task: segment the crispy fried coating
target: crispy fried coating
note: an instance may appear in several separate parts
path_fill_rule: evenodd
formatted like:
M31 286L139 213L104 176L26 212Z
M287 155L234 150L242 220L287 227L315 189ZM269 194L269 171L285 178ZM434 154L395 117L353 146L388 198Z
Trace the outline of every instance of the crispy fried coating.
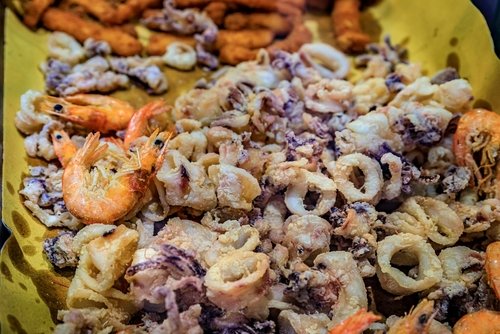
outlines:
M247 14L243 13L233 13L226 16L224 20L224 27L229 30L256 29L268 29L275 33L278 36L288 35L292 28L292 24L290 20L283 16L277 13L251 13Z
M24 12L23 21L26 25L32 29L36 27L43 13L55 0L25 0L21 1L22 7Z
M364 51L366 46L370 41L370 37L362 31L360 23L360 0L335 0L332 15L333 26L334 32L338 46L343 51L359 52Z
M310 8L323 11L326 10L331 7L334 0L306 0L306 4L308 8Z
M272 12L277 12L284 15L296 17L301 16L306 1L300 0L273 1L267 0L218 0L225 3L230 4L241 6L248 8Z
M309 30L304 24L301 19L297 19L291 32L285 39L276 41L267 48L270 53L274 52L280 49L289 52L294 52L298 51L303 44L310 43L312 40L312 34Z
M153 6L157 6L161 5L161 0L126 0L125 2L117 4L108 0L70 0L70 3L81 6L85 11L99 19L101 22L109 24L121 24L131 19L140 15L144 10Z
M225 3L221 2L211 2L211 3L207 5L204 9L204 11L212 20L215 24L219 26L223 24L226 13L229 8L229 5Z
M204 7L207 5L212 1L208 0L174 0L173 3L174 7L179 8L202 7Z
M83 19L71 12L65 11L55 8L49 8L42 17L42 22L47 29L54 31L61 31L71 35L76 38L79 42L83 43L88 38L92 38L96 40L103 40L109 43L114 53L121 56L131 56L141 53L142 46L139 40L117 28L105 27L99 23Z
M219 30L216 41L215 46L217 49L221 49L224 45L237 45L245 47L251 49L260 48L268 46L273 42L274 36L273 32L271 30L263 29L256 30L241 30L237 31L227 30Z
M150 36L149 42L146 48L147 53L150 55L162 55L165 53L166 49L171 43L176 42L181 42L189 45L195 48L196 40L191 36L176 35L167 33L155 33Z
M220 49L219 54L219 60L223 63L231 65L236 65L241 62L255 59L257 55L258 50L246 48L247 47L237 45L227 44Z

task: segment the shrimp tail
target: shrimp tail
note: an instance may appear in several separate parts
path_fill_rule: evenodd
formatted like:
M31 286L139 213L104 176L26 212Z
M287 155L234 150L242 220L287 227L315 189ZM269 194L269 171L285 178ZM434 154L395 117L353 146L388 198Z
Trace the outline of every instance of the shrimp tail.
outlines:
M95 161L99 160L106 152L108 147L106 143L105 145L99 146L100 142L99 143L100 133L98 132L93 134L91 133L87 136L86 140L83 146L76 154L74 159L81 162L83 165L88 166L92 165Z
M362 308L329 331L329 334L357 334L361 333L369 327L372 323L381 319L381 317L372 313L373 312L368 312L363 308Z

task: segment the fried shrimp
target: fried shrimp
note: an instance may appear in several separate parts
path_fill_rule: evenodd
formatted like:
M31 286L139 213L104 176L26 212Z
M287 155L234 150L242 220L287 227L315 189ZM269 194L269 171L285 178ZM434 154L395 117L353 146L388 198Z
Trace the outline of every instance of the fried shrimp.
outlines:
M453 328L453 334L467 334L471 333L478 334L485 334L498 333L500 330L500 313L484 309L477 312L471 313L464 316L457 322Z
M428 331L434 316L434 302L424 299L406 316L397 320L389 329L388 334L413 334L428 333Z
M496 241L496 242L489 244L486 250L485 271L486 269L488 283L492 288L496 294L497 298L500 298L500 241Z
M370 37L362 31L360 23L360 0L336 0L334 3L334 8L332 13L333 27L337 43L341 50L359 52L364 50L366 46L370 41Z
M121 130L126 128L134 113L134 108L127 102L108 96L92 94L80 94L64 98L59 98L50 96L46 96L39 100L38 107L42 112L59 117L67 121L77 124L90 130L103 132L104 133L111 131Z
M171 111L171 107L166 105L164 101L158 100L159 101L154 101L147 104L137 111L131 118L126 131L124 141L124 146L127 148L132 144L134 140L146 134L148 126L148 121L152 118L161 114L167 113Z
M91 38L108 42L111 47L113 52L121 56L131 56L141 53L142 46L138 39L125 32L119 28L110 27L106 27L96 22L86 20L71 12L62 10L57 8L49 8L45 13L42 18L43 23L46 28L53 31L62 31L76 38L82 44L86 39Z
M218 33L216 43L215 45L217 49L219 49L226 45L237 45L246 47L252 49L265 47L269 45L273 42L274 36L273 32L269 30L265 29L259 29L257 30L242 30L238 31L224 30L220 30Z
M228 44L224 46L219 50L219 58L221 62L227 64L232 65L236 65L244 61L254 60L257 57L258 51L254 49L250 49L244 46Z
M362 308L352 315L330 330L328 334L356 334L361 333L365 330L374 322L381 319L381 317L372 313L373 312L367 312L366 309Z
M151 34L148 44L146 48L146 52L150 55L163 55L166 51L167 47L175 43L181 43L186 44L192 47L194 47L196 43L194 37L190 36L174 35L176 34L165 33L155 33Z
M461 117L453 139L453 150L455 154L457 162L460 166L467 166L473 173L475 182L480 194L490 198L500 198L500 165L499 161L500 145L500 115L494 112L481 109L475 109L468 112Z
M77 151L64 170L62 182L63 198L69 212L87 224L97 223L110 224L122 218L133 209L147 189L151 179L162 164L168 138L168 134L155 131L144 145L138 148L135 154L126 159L118 171L111 169L93 168L94 164L105 156L108 148L108 144L100 145L99 140L99 133L89 134L83 147Z
M277 13L233 13L226 16L224 20L224 27L229 30L256 29L268 29L278 36L283 36L289 33L292 29L292 25L289 19Z
M51 136L52 138L52 142L54 149L55 153L63 168L67 166L69 162L75 155L78 150L78 148L75 143L74 143L66 132L62 130L57 130L52 132Z

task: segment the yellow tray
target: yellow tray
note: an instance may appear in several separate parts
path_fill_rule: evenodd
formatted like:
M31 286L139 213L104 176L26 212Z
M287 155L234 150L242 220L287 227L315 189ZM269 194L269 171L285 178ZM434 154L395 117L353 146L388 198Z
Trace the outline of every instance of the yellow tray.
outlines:
M0 333L50 333L54 327L54 318L58 309L64 308L65 293L70 281L70 272L55 273L42 254L42 243L45 238L57 232L48 230L29 214L18 193L29 163L36 163L27 157L23 145L23 139L14 126L14 118L19 105L19 97L28 89L44 90L43 78L37 67L45 59L47 33L41 30L35 33L25 28L11 11L7 10L5 24L4 92L3 121L4 128L3 192L2 219L12 231L12 236L6 243L0 257ZM389 33L394 43L403 43L409 49L410 59L421 64L429 74L449 65L458 67L460 74L472 83L477 106L487 107L500 111L500 61L495 56L487 25L478 10L467 0L425 0L411 1L383 0L380 4L369 9L363 16L372 35L379 37ZM169 71L171 88L166 97L171 101L191 85L201 73L185 75ZM329 19L325 17L308 16L308 25L314 32L317 39L330 39ZM119 93L123 96L134 96L134 104L140 105L148 98L145 94L136 90L132 93Z

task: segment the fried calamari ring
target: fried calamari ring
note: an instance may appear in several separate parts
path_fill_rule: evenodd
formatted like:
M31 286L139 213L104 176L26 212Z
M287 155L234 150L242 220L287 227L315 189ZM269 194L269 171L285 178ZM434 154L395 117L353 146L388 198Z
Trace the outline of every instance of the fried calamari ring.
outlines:
M360 23L360 0L336 0L334 3L334 8L332 13L333 27L337 43L341 50L359 52L364 51L366 46L370 41L370 37L362 31Z
M294 259L298 258L304 261L309 260L312 262L317 254L321 254L328 251L332 232L332 227L328 221L315 215L305 215L300 217L296 216L292 216L287 219L283 243L289 250L290 257Z
M224 20L224 27L229 30L256 29L267 29L272 31L276 36L283 36L288 34L292 30L292 25L289 19L277 13L233 13L226 16Z
M271 30L261 29L256 30L242 30L238 31L226 30L219 30L216 41L215 46L217 49L221 49L224 45L236 45L241 46L252 49L265 47L269 45L273 42L274 36L273 32Z
M83 19L77 15L71 12L62 10L55 8L50 8L44 13L42 20L45 27L50 30L55 31L62 31L76 38L81 43L90 38L106 41L112 48L113 52L121 56L131 56L141 53L142 46L139 40L117 28L105 27L98 23Z
M461 283L468 287L472 286L476 281L480 279L483 274L481 267L484 263L484 253L482 253L464 246L456 246L454 247L446 248L441 251L438 257L441 262L443 270L443 279L453 282ZM474 265L480 265L479 270L467 270Z
M297 174L297 178L288 188L285 195L285 202L288 209L294 214L302 216L307 215L316 215L320 216L328 212L332 208L335 203L336 197L336 187L334 182L326 176L320 173L315 173L302 169ZM311 210L305 209L304 199L309 190L316 190L320 195L315 207Z
M262 253L256 253L249 251L236 251L219 259L207 272L205 278L205 285L207 288L207 298L216 305L228 311L238 311L257 302L261 299L268 289L269 272L269 260L268 256Z
M353 153L351 154L341 156L338 160L328 163L327 168L336 184L338 189L344 196L349 203L358 201L362 201L374 204L378 202L383 185L382 171L378 162L360 153ZM364 184L357 188L350 178L355 168L359 168L364 175Z
M387 237L378 243L377 252L377 275L383 289L391 293L398 295L406 295L425 290L432 287L440 281L443 274L443 270L440 262L431 245L426 242L424 238L416 235L404 233ZM416 256L418 259L418 273L416 279L407 275L400 270L392 266L391 261L392 257L400 251L404 251Z
M312 44L304 44L299 51L307 60L324 78L335 79L345 78L349 72L350 68L350 62L346 55L327 44L321 43L314 43Z
M71 36L65 33L57 31L49 35L48 42L48 50L49 58L57 59L61 61L69 64L74 65L80 62L85 56L85 51L83 47Z
M438 244L446 246L455 244L458 240L464 230L463 222L457 214L444 202L428 197L415 196L408 199L399 207L398 211L409 215L415 219L423 228L423 232L429 239Z
M397 197L401 194L402 184L402 176L401 174L403 166L401 158L391 153L385 153L381 158L380 162L383 164L387 164L391 176L390 180L385 183L384 188L383 198L389 200L393 199Z

